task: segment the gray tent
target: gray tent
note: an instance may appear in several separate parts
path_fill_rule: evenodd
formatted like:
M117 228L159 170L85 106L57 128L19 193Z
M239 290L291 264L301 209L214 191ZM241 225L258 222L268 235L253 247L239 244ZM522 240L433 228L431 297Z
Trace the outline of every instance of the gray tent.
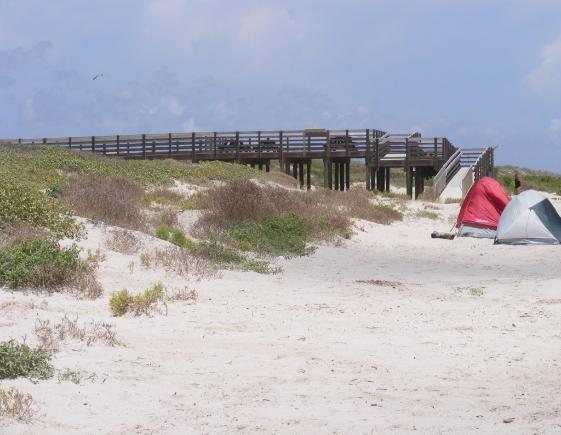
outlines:
M528 190L512 198L502 213L497 229L497 234L495 239L495 243L502 244L557 244L561 243L561 218L549 200L540 193L534 190Z

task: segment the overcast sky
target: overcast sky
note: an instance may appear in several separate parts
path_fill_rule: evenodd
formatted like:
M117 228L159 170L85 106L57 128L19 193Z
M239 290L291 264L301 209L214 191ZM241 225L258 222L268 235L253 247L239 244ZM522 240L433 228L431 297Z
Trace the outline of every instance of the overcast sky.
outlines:
M426 136L445 136L458 146L498 146L497 163L561 171L561 0L87 0L0 0L0 137L31 137L204 130L245 130L318 127L331 128L373 128L397 132L419 131Z

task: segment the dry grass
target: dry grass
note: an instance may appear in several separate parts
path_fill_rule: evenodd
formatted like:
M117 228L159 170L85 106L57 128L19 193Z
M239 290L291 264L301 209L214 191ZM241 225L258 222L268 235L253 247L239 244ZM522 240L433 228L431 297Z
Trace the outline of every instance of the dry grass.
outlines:
M0 417L12 418L24 422L29 422L33 417L35 413L35 406L31 395L23 393L13 387L6 389L0 388Z
M116 335L115 325L99 322L92 321L79 325L78 318L71 319L66 315L59 322L53 323L49 320L37 320L35 326L34 332L38 340L38 348L44 351L51 352L55 352L59 350L62 343L68 340L77 340L83 342L88 346L98 342L102 342L107 345L113 347L121 344Z
M72 209L78 215L97 221L101 221L105 223L131 229L143 230L147 227L146 217L140 205L144 197L144 190L141 186L126 178L120 177L89 176L75 176L70 179L67 186L60 192L59 197L62 203Z
M178 222L178 214L179 210L172 207L165 207L160 209L155 212L151 219L151 226L154 228L164 225L168 227L172 227L177 226Z
M440 216L437 212L428 210L416 210L416 211L412 213L412 216L416 218L424 218L433 220L437 220L441 217Z
M81 265L80 269L74 272L68 276L67 284L70 288L75 290L75 295L87 299L96 299L102 296L103 292L103 288L97 279L96 275L97 269L97 264L92 262Z
M357 218L383 224L389 224L394 221L402 219L402 215L391 207L372 203L373 195L363 189L354 189L347 192L341 192L326 190L311 192L292 191L287 189L269 186L260 186L250 181L242 181L209 190L206 195L208 208L197 224L197 231L203 233L214 230L224 230L234 223L249 221L257 221L265 216L278 216L286 214L293 214L311 223L318 229L328 227L338 233L347 233L351 226L351 218ZM326 235L319 231L318 237L321 238Z
M384 280L377 280L371 279L369 280L357 280L354 282L365 284L377 286L382 286L396 288L400 287L403 284L399 282L388 281Z
M277 170L273 170L273 171L259 175L256 179L261 182L275 184L285 187L290 188L298 188L298 181L293 177Z
M4 247L20 243L27 240L44 238L48 236L47 230L31 226L18 220L8 224L0 221L0 247L4 246Z
M193 303L197 302L199 298L199 295L196 289L189 290L186 286L184 289L168 290L165 295L165 299L170 302L182 301L186 302Z
M169 272L173 272L184 277L192 277L198 279L206 279L216 277L218 273L218 267L216 263L200 256L194 255L187 250L180 247L170 247L164 250L159 249L149 253L143 253L141 257L141 264L145 267L162 268Z
M110 231L105 243L108 248L112 250L123 254L130 255L137 253L141 249L142 245L141 241L132 231L120 229L115 229Z
M164 205L169 206L173 206L179 209L185 208L186 199L180 194L164 188L159 187L146 193L143 200L143 204L149 207L159 206Z

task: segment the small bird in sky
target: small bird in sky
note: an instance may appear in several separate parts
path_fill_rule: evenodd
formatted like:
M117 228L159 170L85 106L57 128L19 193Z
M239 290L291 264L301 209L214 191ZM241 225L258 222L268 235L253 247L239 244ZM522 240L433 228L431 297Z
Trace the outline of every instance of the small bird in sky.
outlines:
M95 80L101 77L103 77L103 73L99 74L98 74L93 77L92 80Z

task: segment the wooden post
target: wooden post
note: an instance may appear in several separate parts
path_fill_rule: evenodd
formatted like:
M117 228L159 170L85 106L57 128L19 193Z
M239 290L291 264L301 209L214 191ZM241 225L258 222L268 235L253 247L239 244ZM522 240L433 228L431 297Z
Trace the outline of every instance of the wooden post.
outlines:
M266 172L270 172L270 160L266 160L266 164L265 162L266 168Z
M437 149L438 144L438 140L435 136L434 141L434 154L433 163L433 167L437 168L438 156L438 147Z
M284 166L285 168L285 173L288 175L290 175L291 171L290 170L290 162L288 161L286 161Z
M293 165L292 170L292 175L295 179L299 178L297 176L298 166L296 162L293 162L292 165Z
M336 160L334 163L335 168L334 169L334 176L335 174L334 181L334 190L339 190L339 174L340 176L339 168L339 164Z
M95 136L92 136L91 139L91 151L94 152L95 152L96 148Z
M303 162L299 162L298 166L299 166L298 170L299 172L300 189L304 187L304 167Z
M105 140L102 145L102 154L105 155L106 155L106 145Z
M170 132L168 135L168 156L170 156L171 158L172 152L172 135Z
M43 138L42 142L44 143L42 144L47 144L47 138Z
M324 187L328 189L333 189L333 172L332 161L327 156L324 160ZM326 172L327 173L327 177L325 177Z
M366 190L371 190L372 184L370 166L370 130L366 128L366 144L365 167L365 186Z
M339 165L340 176L339 177L339 189L340 191L344 191L345 186L344 181L345 174L344 169L344 162L340 162Z
M72 137L69 137L68 140L68 145L69 149L72 149Z
M117 154L119 157L120 153L120 135L118 135L117 134L116 139Z
M348 157L349 151L349 135L348 130L346 130L345 135L345 153Z
M345 163L345 172L346 170L345 178L346 186L345 184L346 190L349 190L350 188L350 159L346 162Z
M152 140L152 155L155 155L156 153L156 147L155 140Z
M379 149L379 138L377 137L375 141L375 149L376 165L376 169L378 169L380 160Z
M306 174L307 190L310 190L311 188L311 160L306 163Z
M386 168L385 179L385 191L389 192L390 190L390 180L391 168L387 167L389 168Z
M412 168L410 167L406 167L406 192L408 196L412 198L413 193L412 180Z
M217 155L217 132L214 132L213 137L213 152L214 158L216 161Z
M146 135L144 134L142 134L142 147L143 159L146 159Z
M283 159L283 134L282 130L280 131L279 132L279 164L280 170L282 173L284 164Z
M261 160L261 131L258 131L258 158L260 162Z
M191 138L192 144L192 154L191 158L193 164L194 163L196 162L196 147L195 149L196 143L195 145L196 140L196 136L195 132L192 132Z

